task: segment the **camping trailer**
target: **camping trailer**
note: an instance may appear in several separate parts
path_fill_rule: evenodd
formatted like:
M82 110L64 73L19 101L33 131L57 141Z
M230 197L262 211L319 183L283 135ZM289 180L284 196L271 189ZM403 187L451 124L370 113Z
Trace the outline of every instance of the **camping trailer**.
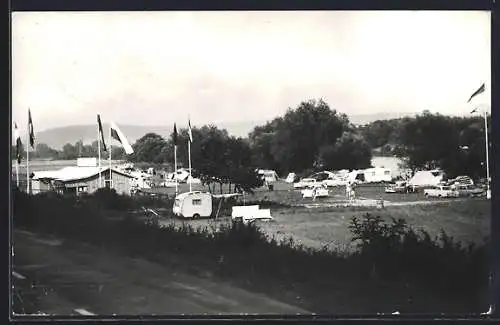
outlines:
M361 170L355 170L348 174L348 180L352 182L359 183L369 183L392 182L392 174L390 169L386 168L381 168L375 167L377 168L372 168Z
M212 196L210 193L198 191L188 192L182 193L176 196L173 207L173 213L177 216L185 218L191 218L195 219L201 217L210 217L212 213Z

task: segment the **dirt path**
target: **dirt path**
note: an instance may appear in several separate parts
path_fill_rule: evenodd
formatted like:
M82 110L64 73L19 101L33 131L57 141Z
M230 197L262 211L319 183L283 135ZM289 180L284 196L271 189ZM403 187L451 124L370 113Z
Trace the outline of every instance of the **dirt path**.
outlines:
M218 283L178 272L144 260L122 256L85 245L69 246L59 240L49 240L25 231L14 231L14 285L24 297L31 295L36 296L36 302L31 308L31 312L61 315L84 313L102 315L121 315L216 314L308 314L303 309L274 300L262 295L249 292L224 283Z

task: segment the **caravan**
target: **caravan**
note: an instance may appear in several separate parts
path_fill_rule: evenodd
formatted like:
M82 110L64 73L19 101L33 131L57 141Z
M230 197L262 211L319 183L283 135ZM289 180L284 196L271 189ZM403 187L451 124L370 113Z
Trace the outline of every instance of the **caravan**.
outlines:
M392 181L392 175L391 170L387 168L376 167L362 170L355 170L349 173L347 178L349 182L356 183L388 183Z
M198 191L193 191L191 192L182 193L176 196L173 207L173 211L174 215L185 218L191 218L196 219L202 217L210 217L212 213L212 195L209 193Z

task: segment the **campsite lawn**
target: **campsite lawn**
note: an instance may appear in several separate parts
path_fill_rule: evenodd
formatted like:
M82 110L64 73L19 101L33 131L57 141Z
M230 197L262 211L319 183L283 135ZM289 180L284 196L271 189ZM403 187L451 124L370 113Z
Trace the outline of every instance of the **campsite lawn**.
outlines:
M330 197L316 200L302 198L298 190L294 190L292 185L284 182L276 182L273 191L269 191L265 188L258 188L253 195L247 195L239 199L240 203L259 202L265 201L282 204L282 207L271 207L271 211L275 221L270 223L260 223L262 229L270 236L274 236L278 239L292 237L295 241L308 247L321 248L325 246L331 249L348 250L352 249L351 238L348 226L352 217L360 217L367 213L378 215L389 221L391 217L396 219L401 218L414 228L426 230L432 236L438 236L441 229L458 241L481 243L485 237L490 235L491 202L483 198L473 199L447 199L429 204L409 204L418 201L437 201L433 199L426 199L422 193L402 194L384 193L384 185L367 185L359 186L357 190L357 197L361 199L383 199L387 202L402 202L401 206L389 206L381 210L375 208L363 207L338 208L334 207L307 208L302 205L313 203L326 204L345 199L344 187L330 188ZM228 216L221 215L219 221L207 220L186 221L196 227L223 222L229 222ZM176 191L172 188L161 188L152 190L172 194ZM182 220L166 219L162 223L182 223ZM189 184L180 184L180 192L189 190ZM198 185L193 185L193 189L201 189ZM223 186L223 192L228 191Z
M379 210L375 208L334 208L330 207L322 208L289 207L272 209L273 222L263 222L258 224L268 236L279 239L292 237L296 243L302 244L307 247L320 248L325 247L342 251L350 250L354 248L351 242L351 235L348 226L352 217L361 217L367 213L380 216L385 220L390 221L391 217L397 219L402 217L412 228L425 230L433 237L439 235L441 229L455 239L464 243L471 242L481 244L485 238L490 235L491 205L490 201L483 199L469 199L460 201L438 202L427 205L394 206ZM162 220L162 224L174 223L179 225L186 222L195 227L215 226L221 222L230 222L226 215L215 221L211 219L193 220L166 219Z
M312 199L302 199L300 191L293 189L293 185L282 181L274 182L274 190L270 191L265 187L256 188L253 195L246 195L246 200L267 200L281 203L289 205L293 205L310 202ZM399 193L384 193L385 184L367 184L356 187L356 195L358 198L375 199L383 199L387 201L392 201L396 202L405 201L418 201L426 199L422 193L401 194ZM322 199L322 201L335 200L345 197L345 187L340 186L329 188L330 198ZM143 191L147 192L159 194L167 194L172 197L175 193L175 187L159 187ZM179 193L189 191L189 184L184 183L179 185ZM192 184L192 189L197 190L208 191L208 188L199 184ZM222 185L222 193L228 193L229 189L228 185ZM220 194L220 189L217 184L215 194Z

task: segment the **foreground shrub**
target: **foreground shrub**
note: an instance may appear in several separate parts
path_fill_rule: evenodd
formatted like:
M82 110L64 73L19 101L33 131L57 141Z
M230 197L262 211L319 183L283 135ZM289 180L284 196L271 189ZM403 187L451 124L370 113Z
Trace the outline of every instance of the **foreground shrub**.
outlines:
M407 225L405 220L392 218L390 223L384 223L381 217L367 214L362 219L352 218L349 228L353 235L352 240L357 242L358 254L366 270L386 278L395 278L410 279L431 284L437 288L453 293L462 292L468 293L487 283L489 264L487 243L478 247L471 243L465 246L451 238L441 229L440 236L433 239L426 231L422 230L417 231Z

